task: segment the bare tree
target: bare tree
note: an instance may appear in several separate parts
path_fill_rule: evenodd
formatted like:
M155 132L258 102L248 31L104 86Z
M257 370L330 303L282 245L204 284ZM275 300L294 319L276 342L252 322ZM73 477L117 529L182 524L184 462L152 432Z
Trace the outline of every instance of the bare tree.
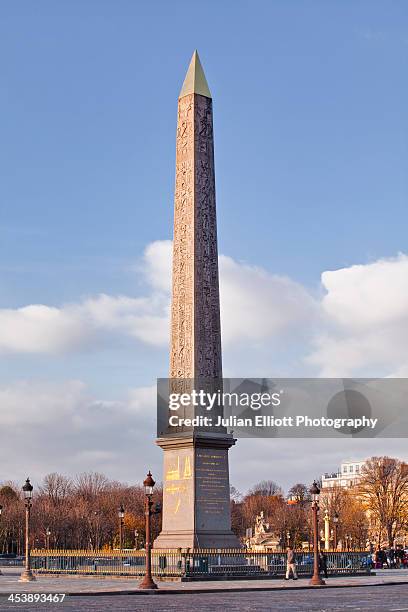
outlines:
M51 503L54 507L60 506L73 492L73 484L71 479L58 473L50 473L44 477L43 483L39 486L40 493L41 493L48 497Z
M93 473L80 474L74 481L60 474L53 473L46 476L43 481L35 490L30 533L32 546L38 548L46 547L69 549L89 549L110 548L118 546L119 540L118 508L122 503L125 508L125 517L123 535L124 546L133 548L136 542L140 545L145 541L144 492L143 487L139 485L132 486L107 479L103 474ZM0 523L0 551L20 554L23 550L24 540L24 504L20 488L10 483L4 483L0 488L0 503L3 507L2 519ZM153 537L160 532L161 515L154 515L152 523ZM155 488L154 502L161 502L162 488L159 483Z
M11 482L7 482L0 486L0 503L3 507L2 517L0 523L0 552L5 553L21 553L23 543L22 541L24 525L24 506L19 488Z
M77 494L84 499L91 501L106 489L109 482L105 475L95 472L91 472L87 473L83 473L77 476L75 483L75 489Z
M238 503L242 501L242 495L239 490L235 489L237 488L231 485L230 488L230 499L236 503Z
M290 488L288 492L288 496L296 499L297 501L302 502L308 500L310 497L309 490L307 486L305 484L301 483L296 483Z
M283 496L283 491L281 487L275 482L271 480L263 480L252 487L249 491L248 495L258 495L266 497L271 496Z
M358 492L372 518L377 524L380 531L379 540L381 539L381 531L383 530L387 537L389 547L393 546L395 538L399 531L408 527L408 464L397 459L385 456L381 457L373 457L366 462L361 471L361 479L358 486Z

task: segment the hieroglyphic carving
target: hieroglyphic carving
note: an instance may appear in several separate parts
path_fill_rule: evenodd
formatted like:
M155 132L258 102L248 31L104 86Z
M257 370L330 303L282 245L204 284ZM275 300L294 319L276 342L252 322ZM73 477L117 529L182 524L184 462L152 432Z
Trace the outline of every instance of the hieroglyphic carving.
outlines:
M179 99L176 150L176 168L174 222L173 263L173 275L171 332L170 378L194 378L193 334L194 324L194 299L193 295L194 285L194 95L190 95Z
M179 99L177 137L173 261L173 278L170 377L188 379L220 379L222 375L219 291L215 191L214 155L212 113L212 99L196 94L190 94Z
M222 378L220 314L217 239L213 132L212 105L212 99L203 96L195 95L195 128L195 198L196 204L195 215L195 345L196 376L206 379L218 379Z

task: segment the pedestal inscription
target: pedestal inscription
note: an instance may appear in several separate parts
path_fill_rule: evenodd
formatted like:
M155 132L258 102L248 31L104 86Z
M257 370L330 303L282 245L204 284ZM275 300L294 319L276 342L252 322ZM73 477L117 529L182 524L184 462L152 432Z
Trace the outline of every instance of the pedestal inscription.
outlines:
M196 462L195 466L196 486L197 520L197 525L198 529L206 528L219 529L220 527L226 529L230 528L229 521L224 525L220 524L224 517L229 515L229 489L228 466L228 451L225 449L213 449L199 448L196 452Z

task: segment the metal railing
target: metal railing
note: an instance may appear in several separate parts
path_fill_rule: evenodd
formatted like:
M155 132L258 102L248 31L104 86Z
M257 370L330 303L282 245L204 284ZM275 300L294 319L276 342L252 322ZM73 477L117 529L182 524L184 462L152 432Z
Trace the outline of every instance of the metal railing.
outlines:
M23 567L24 565L24 558L22 557L14 558L12 557L8 558L8 557L4 558L0 557L0 567Z
M224 577L282 577L286 569L286 553L250 551L243 549L232 550L214 549L196 550L192 552L188 550L152 550L152 574L157 577L211 578ZM86 550L35 550L31 551L32 569L37 573L137 576L145 575L145 551L127 550L92 551ZM330 575L347 574L368 574L371 569L371 556L367 551L355 552L327 552L327 570ZM297 552L296 557L298 575L308 576L312 574L313 566L313 553Z

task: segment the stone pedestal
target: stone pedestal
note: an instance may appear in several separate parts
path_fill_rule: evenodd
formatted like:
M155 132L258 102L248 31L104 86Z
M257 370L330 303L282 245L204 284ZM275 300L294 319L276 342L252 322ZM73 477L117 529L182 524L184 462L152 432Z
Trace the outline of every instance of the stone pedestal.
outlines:
M202 435L198 433L192 436L158 439L157 443L164 451L163 515L162 532L154 543L154 548L188 548L192 549L213 548L238 548L242 545L231 531L228 450L236 441L229 435Z

